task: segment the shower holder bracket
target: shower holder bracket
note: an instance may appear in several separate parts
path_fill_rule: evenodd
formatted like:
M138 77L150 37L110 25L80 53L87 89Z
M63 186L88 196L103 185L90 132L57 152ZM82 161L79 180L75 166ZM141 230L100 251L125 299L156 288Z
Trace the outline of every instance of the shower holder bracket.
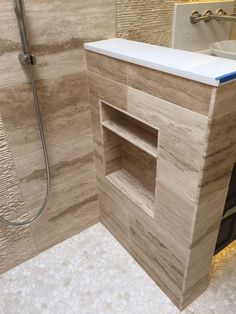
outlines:
M34 55L30 54L28 54L20 53L18 56L19 62L24 65L30 65L28 64L35 65L36 63L36 57Z

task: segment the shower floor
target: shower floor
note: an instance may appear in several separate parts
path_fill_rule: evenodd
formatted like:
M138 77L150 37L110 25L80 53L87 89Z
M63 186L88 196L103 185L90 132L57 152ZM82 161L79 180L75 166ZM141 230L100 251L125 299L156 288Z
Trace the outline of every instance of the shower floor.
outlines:
M159 288L154 283L115 239L100 223L65 241L10 271L0 276L0 314L24 313L28 314L47 313L106 314L110 313L133 314L171 314L180 313ZM182 313L188 314L192 313L197 314L219 313L236 314L236 309L236 241L216 256L213 263L209 288Z

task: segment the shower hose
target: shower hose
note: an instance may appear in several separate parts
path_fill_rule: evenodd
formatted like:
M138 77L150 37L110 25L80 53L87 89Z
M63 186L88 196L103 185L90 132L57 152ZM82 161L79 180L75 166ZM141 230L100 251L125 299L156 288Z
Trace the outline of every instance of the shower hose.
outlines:
M0 223L9 226L16 227L28 225L35 221L47 207L50 195L51 185L51 180L49 164L47 148L45 138L43 125L41 115L37 90L33 72L32 66L34 62L32 58L34 58L29 52L27 36L25 29L22 0L13 0L14 7L18 22L21 38L23 50L23 53L18 56L21 57L25 57L25 61L24 63L27 67L27 71L32 89L34 104L35 111L37 119L42 146L44 158L46 175L47 179L47 188L46 195L43 202L42 206L34 215L34 216L26 220L18 221L12 221L7 219L0 215Z

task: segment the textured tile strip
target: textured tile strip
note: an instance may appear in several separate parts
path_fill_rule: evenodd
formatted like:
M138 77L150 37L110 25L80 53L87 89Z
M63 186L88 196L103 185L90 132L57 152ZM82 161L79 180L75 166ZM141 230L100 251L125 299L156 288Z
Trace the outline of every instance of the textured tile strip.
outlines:
M22 219L26 218L27 214L20 186L19 180L16 173L15 167L8 144L2 119L0 115L0 196L0 214L4 216L7 219ZM32 238L30 228L9 228L0 225L0 273L3 272L35 255L36 251Z

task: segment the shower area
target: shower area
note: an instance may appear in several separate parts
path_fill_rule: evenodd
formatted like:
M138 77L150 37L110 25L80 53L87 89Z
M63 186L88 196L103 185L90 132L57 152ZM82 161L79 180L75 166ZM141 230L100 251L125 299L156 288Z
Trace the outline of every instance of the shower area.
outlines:
M44 159L45 168L47 180L47 184L46 195L43 204L31 218L25 220L19 221L14 221L4 218L4 216L0 216L0 223L3 225L13 227L19 227L31 224L41 215L46 208L48 204L50 194L51 186L51 179L49 165L48 157L47 148L45 140L44 128L43 126L40 108L38 95L32 67L37 61L35 56L31 54L29 44L25 22L23 2L20 0L13 0L13 4L19 30L21 41L21 50L18 56L19 61L23 66L25 65L28 76L32 90L34 107L37 120L42 148Z
M0 273L4 272L99 221L98 198L93 151L91 120L87 83L85 52L82 43L116 36L115 16L116 12L115 2L110 0L100 2L94 1L40 1L2 0L1 3L0 18L0 140L0 214L2 223L0 227ZM47 203L49 190L51 190L49 203ZM19 222L23 226L16 226ZM24 24L22 18L24 12ZM25 36L25 28L28 40ZM41 118L44 130L41 126Z

